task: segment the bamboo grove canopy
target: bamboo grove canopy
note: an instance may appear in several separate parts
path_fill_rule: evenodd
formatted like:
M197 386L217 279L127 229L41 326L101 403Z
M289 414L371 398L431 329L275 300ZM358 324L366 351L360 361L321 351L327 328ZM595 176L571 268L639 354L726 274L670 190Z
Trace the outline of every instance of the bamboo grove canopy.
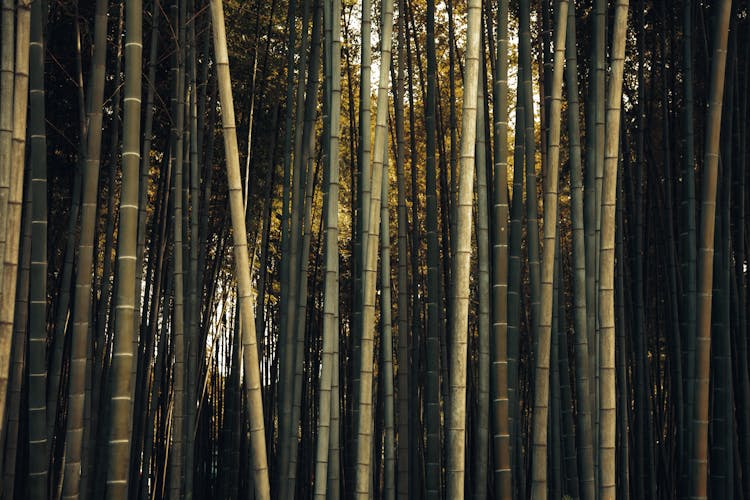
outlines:
M0 0L0 499L202 498L603 499L750 498L750 340L748 323L750 20L748 0L464 0Z

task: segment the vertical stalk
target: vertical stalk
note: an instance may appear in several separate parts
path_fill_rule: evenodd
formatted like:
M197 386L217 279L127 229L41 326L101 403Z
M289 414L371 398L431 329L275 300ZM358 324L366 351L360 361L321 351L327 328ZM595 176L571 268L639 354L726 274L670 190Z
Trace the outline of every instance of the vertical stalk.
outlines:
M136 288L135 273L140 155L140 130L142 59L142 0L130 0L126 3L125 16L125 80L123 116L122 183L118 235L117 270L115 313L115 336L110 377L112 381L107 483L107 494L109 498L122 499L128 498L129 457L131 436L133 371L134 355L133 348L135 336L134 312Z
M28 374L29 408L29 446L28 492L31 498L47 498L49 451L48 446L46 392L47 371L46 358L47 330L47 181L44 67L43 13L40 1L34 1L31 6L29 95L30 107L29 127L31 168L32 224L29 311L29 370Z
M721 0L718 6L714 35L714 46L711 60L710 87L707 116L700 235L700 242L698 258L697 315L695 386L692 440L693 444L691 460L691 497L699 499L707 497L708 481L708 428L712 293L715 221L718 175L719 145L730 13L732 0Z
M547 158L548 162L544 190L544 242L542 260L541 297L535 372L533 424L532 491L532 498L546 498L548 493L547 465L549 392L550 388L550 367L555 260L557 228L560 141L562 93L562 84L565 59L565 48L568 4L567 0L562 0L557 4L555 26L554 55L549 123L550 125Z
M479 75L481 0L468 0L467 34L464 75L464 94L462 108L462 125L460 161L459 187L456 212L457 216L456 249L453 264L454 303L450 323L450 383L447 422L447 447L449 451L446 469L447 483L447 497L456 499L464 496L466 420L466 396L469 295L473 193L475 159L477 107L476 109Z
M579 113L579 97L575 15L575 7L571 6L568 13L568 19L566 45L566 82L568 101L568 134L571 170L571 205L573 265L573 292L575 344L575 374L577 411L576 416L576 448L580 456L579 467L579 475L582 498L586 500L593 500L595 496L594 469L591 414L592 402L590 396L591 370L589 364L589 350L587 329L586 260L585 237L584 192L581 156Z
M598 437L599 497L603 499L614 499L616 494L615 453L616 431L615 333L614 290L615 257L614 259L618 153L620 134L620 121L627 24L628 0L618 0L615 7L615 12L611 58L611 75L609 83L606 117L605 154L602 197L599 293L598 297L599 317L598 371L599 375L599 432Z

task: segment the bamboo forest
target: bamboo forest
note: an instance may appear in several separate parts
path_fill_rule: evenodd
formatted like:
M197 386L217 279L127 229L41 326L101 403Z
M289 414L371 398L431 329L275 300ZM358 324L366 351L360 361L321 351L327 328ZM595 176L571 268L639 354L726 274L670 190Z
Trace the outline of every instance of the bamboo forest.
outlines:
M283 499L684 499L750 500L750 179L750 0L0 0L0 499Z

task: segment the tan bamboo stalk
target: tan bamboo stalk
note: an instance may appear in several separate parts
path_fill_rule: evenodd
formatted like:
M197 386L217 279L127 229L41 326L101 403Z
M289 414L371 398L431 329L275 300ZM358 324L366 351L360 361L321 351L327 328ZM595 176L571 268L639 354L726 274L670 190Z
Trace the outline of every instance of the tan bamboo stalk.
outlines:
M550 100L549 134L547 158L548 162L544 184L544 219L543 252L541 266L541 296L539 326L537 344L535 376L533 423L532 498L545 499L548 493L547 467L548 441L548 418L550 394L550 358L554 291L555 257L557 224L562 91L567 27L568 0L561 0L557 5L555 16L554 52L551 95Z
M393 21L393 0L384 0L382 9L381 42L381 63L378 89L376 123L374 147L374 158L372 163L370 204L367 236L363 243L363 290L360 371L356 458L356 481L355 494L358 499L363 500L370 497L371 465L373 442L372 424L373 420L372 398L375 316L375 296L378 244L380 232L382 181L382 170L387 167L387 154L388 83L390 71Z
M461 499L464 495L466 420L466 393L469 292L473 197L477 102L477 92L479 73L481 10L481 0L468 0L467 35L464 74L464 92L462 108L462 130L460 148L460 163L459 186L456 213L457 217L456 246L453 265L454 304L450 324L450 382L447 421L447 444L448 456L446 468L448 498Z
M615 231L618 155L620 132L620 121L627 24L628 0L618 0L615 7L611 56L611 70L606 109L605 152L602 197L600 247L599 261L600 265L598 300L599 312L599 344L598 361L599 377L598 396L599 408L598 447L599 451L598 458L599 486L598 499L614 499L616 494L615 454L616 428L615 340L614 287L615 261Z
M3 474L2 494L4 498L15 498L14 493L16 470L16 465L18 458L19 428L21 401L21 394L25 371L29 305L29 281L31 258L31 217L24 216L20 269L15 308L12 353L12 365L9 379L6 441L3 448L5 461L0 460L0 470ZM27 182L24 211L24 215L31 213L31 207L30 184Z
M251 467L254 473L253 483L257 497L263 500L270 500L270 493L263 413L263 406L253 306L253 293L250 275L249 260L243 204L235 121L222 0L211 0L211 8L215 58L221 105L231 218L232 222L235 261L242 326L243 359L250 426Z
M339 157L340 99L341 95L340 74L340 17L341 2L337 0L324 3L326 58L326 78L330 94L328 134L328 166L327 207L325 217L325 256L323 328L323 348L321 366L319 401L318 441L317 445L315 475L315 497L321 499L327 498L328 490L330 443L333 404L338 405L338 393L332 393L334 365L339 363L335 343L338 339L339 265L338 237L339 231L338 219L339 205Z
M2 280L0 284L0 436L4 430L7 386L16 290L16 284L21 227L21 207L23 188L28 90L29 45L30 29L30 0L18 0L16 12L16 43L13 100L13 122L7 214L7 225L3 233L6 238L6 242Z
M691 464L692 486L690 490L690 497L696 499L707 499L708 477L708 449L709 384L711 351L711 326L715 219L717 192L719 150L729 24L732 0L722 0L717 7L717 15L715 27L715 36L711 67L710 88L707 116L699 251L698 257L697 322L697 334L695 360L695 382L694 409L692 429L692 451Z
M7 217L7 209L10 180L12 140L13 124L14 70L14 40L15 27L14 18L15 12L13 0L2 0L2 45L0 49L0 261L1 263L5 252ZM6 377L4 366L0 366L0 377ZM0 345L4 354L6 345ZM3 278L0 271L0 284ZM10 344L7 345L9 355ZM0 285L0 294L3 292Z

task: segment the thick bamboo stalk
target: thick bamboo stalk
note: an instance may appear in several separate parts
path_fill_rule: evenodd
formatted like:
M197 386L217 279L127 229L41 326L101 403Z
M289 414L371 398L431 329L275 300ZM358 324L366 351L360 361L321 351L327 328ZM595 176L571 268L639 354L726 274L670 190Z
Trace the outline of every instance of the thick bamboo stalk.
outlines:
M252 299L253 294L250 276L249 261L240 176L239 160L231 85L229 70L223 8L221 0L211 0L212 26L214 33L214 47L220 96L222 105L222 117L229 189L229 198L232 221L235 260L239 299L243 328L243 359L250 425L252 469L254 473L253 482L257 497L266 500L270 498L262 399L258 355Z
M448 498L463 499L464 491L465 461L467 353L471 243L476 125L476 108L479 73L481 0L469 0L464 77L464 94L462 106L462 125L459 185L456 214L457 218L456 250L453 266L453 278L455 302L450 327L450 383L447 422L447 446L449 451L446 469Z
M331 448L331 432L333 405L338 406L338 393L332 393L333 373L338 365L337 347L339 327L337 313L339 298L339 249L338 245L339 229L339 150L341 85L340 80L340 57L334 56L340 54L340 29L341 5L338 0L324 3L324 11L326 35L326 81L329 88L330 102L328 128L328 163L327 200L325 230L325 262L323 328L323 346L320 381L318 435L315 475L315 498L326 499L329 487L329 463Z
M110 375L112 382L111 390L107 476L107 497L115 499L124 499L128 497L129 459L132 423L133 399L133 376L135 327L134 316L136 287L135 274L140 156L140 143L142 55L142 9L141 0L128 0L125 11L125 80L123 114L122 179L118 233L116 296L114 302L115 334Z
M562 0L557 4L555 24L554 61L550 102L550 136L548 141L547 166L544 189L544 244L541 265L541 297L535 373L533 426L532 489L532 498L546 499L548 493L547 476L548 414L550 395L550 362L554 289L556 237L557 233L559 169L562 92L562 86L565 57L565 48L568 4L567 0Z
M615 452L616 432L615 332L614 291L615 257L614 259L618 155L620 134L620 121L627 24L628 0L617 0L615 11L611 57L611 72L607 99L604 170L602 196L599 292L598 298L599 316L598 370L599 374L599 410L598 435L599 499L614 499L616 495L616 456Z
M370 202L367 238L363 242L363 292L362 311L360 379L359 378L356 453L356 472L355 495L358 499L363 500L373 494L370 490L373 441L372 425L373 421L373 376L375 313L375 297L378 245L380 229L380 217L383 169L387 169L388 161L387 154L388 83L390 71L393 21L393 0L385 0L382 11L381 28L381 62L378 89L376 122L374 146L374 158L372 164L372 187ZM383 203L389 204L386 198Z
M732 0L723 0L719 3L714 31L714 42L710 78L710 87L707 116L701 217L698 262L696 364L694 377L695 385L692 440L691 473L692 478L690 494L691 498L699 499L708 498L708 440L709 384L711 352L711 329L715 221L717 194L720 139L728 37Z
M29 283L31 259L31 208L30 183L27 182L24 205L22 255L20 264L20 273L18 278L14 320L13 340L11 356L12 364L9 376L7 432L4 449L4 460L2 464L3 479L2 490L3 498L14 498L16 482L17 462L20 456L18 452L18 445L20 440L21 396L26 371L27 355L29 299Z
M30 27L30 0L18 0L16 12L16 21L15 56L12 122L12 132L10 154L6 226L1 233L5 238L5 251L3 261L3 272L0 282L0 436L4 431L6 412L6 400L9 369L18 264L18 252L21 234L21 207L23 191L27 116ZM0 177L5 176L0 171Z
M68 389L68 406L63 498L78 498L81 493L81 467L83 452L84 413L86 390L88 348L90 341L90 334L94 237L95 233L102 134L104 82L107 49L106 45L108 0L97 0L95 14L94 49L87 101L88 131L82 184L81 225L77 259L74 302Z

